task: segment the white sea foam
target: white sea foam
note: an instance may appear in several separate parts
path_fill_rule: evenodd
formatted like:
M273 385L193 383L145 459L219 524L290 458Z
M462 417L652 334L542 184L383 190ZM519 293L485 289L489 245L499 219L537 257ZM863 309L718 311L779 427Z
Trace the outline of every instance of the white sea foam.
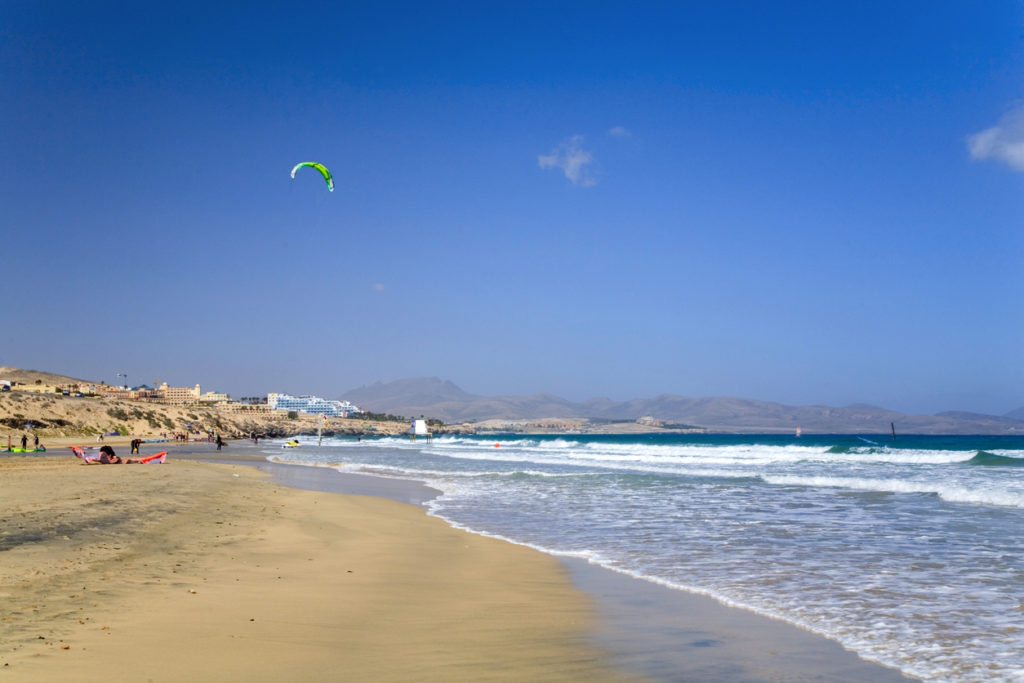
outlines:
M972 489L961 486L947 485L942 483L895 479L880 479L816 476L805 476L783 475L783 476L762 476L766 483L789 486L841 488L866 491L918 494L933 494L948 502L1017 507L1024 508L1024 493L1001 488Z
M443 456L474 458L526 460L536 459L541 462L557 464L590 463L609 466L624 465L640 469L649 466L660 472L673 465L788 465L801 462L838 463L853 463L944 464L968 461L974 456L974 452L954 451L921 451L867 447L844 453L831 453L828 448L819 446L729 445L684 444L672 445L597 443L580 444L570 441L553 441L517 440L497 442L502 450L478 441L454 440L440 442L436 441L423 448L427 452Z
M1024 451L1016 450L1011 450L993 449L990 453L1004 457L1016 458L1024 460Z

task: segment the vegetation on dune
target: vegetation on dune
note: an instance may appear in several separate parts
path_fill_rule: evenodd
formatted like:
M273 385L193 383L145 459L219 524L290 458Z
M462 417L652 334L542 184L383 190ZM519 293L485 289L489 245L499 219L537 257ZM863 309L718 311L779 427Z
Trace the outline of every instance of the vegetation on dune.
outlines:
M72 427L73 423L67 420L59 418L41 419L37 418L33 419L29 419L19 416L14 416L10 417L0 417L0 425L16 430L23 430L26 424L31 424L33 430L40 429L47 429L68 427Z
M398 422L407 423L410 421L407 418L390 414L367 412L362 412L360 413L355 413L350 416L353 419L386 422Z

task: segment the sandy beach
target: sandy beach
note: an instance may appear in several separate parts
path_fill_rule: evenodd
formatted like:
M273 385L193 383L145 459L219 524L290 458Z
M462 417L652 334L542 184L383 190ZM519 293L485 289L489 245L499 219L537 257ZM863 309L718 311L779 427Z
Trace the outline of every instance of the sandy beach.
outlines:
M89 466L56 449L46 456L0 455L0 551L0 675L9 680L674 680L759 681L780 680L865 681L902 680L897 672L862 660L835 643L782 622L724 606L711 599L653 585L578 562L564 562L531 549L461 531L425 514L420 504L433 493L421 484L270 463L246 442L234 442L221 453L211 444L170 445L171 456L163 466ZM166 445L146 444L146 453Z
M172 460L162 466L87 466L68 456L4 456L0 458L0 497L3 501L0 576L0 675L6 680L269 680L622 680L586 637L594 613L586 595L574 588L559 561L524 548L454 530L415 507L380 498L317 493L280 486L254 468Z

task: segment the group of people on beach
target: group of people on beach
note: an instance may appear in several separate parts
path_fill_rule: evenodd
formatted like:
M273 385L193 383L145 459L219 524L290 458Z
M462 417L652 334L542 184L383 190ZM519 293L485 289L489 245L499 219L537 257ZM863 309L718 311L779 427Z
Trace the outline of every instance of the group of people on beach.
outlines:
M21 437L21 449L24 451L28 450L28 436L24 434ZM32 436L34 443L33 447L36 451L40 449L40 444L38 435L37 434ZM8 435L7 448L6 450L9 452L13 451L13 447L10 435Z
M171 439L175 441L185 442L192 441L205 441L213 443L219 437L219 433L215 432L212 429L205 433L205 440L203 431L198 430L194 430L187 432L175 432L168 434L163 434L164 438Z

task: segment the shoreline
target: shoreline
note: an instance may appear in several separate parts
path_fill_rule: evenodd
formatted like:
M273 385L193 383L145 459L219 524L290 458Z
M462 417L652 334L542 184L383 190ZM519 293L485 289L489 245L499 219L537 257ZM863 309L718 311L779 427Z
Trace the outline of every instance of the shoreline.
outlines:
M595 665L600 678L622 679L747 681L764 680L816 680L866 682L911 680L894 670L862 659L833 641L790 624L740 608L727 606L709 597L662 586L578 560L552 556L532 548L457 529L442 519L428 516L422 506L439 493L419 482L363 474L341 473L333 469L269 462L260 448L246 442L235 441L219 453L213 443L151 444L144 450L169 450L169 464L197 461L232 470L237 478L239 465L287 490L336 493L340 499L388 499L420 507L418 515L442 525L458 538L481 539L553 562L569 580L557 593L560 601L578 591L593 614L576 627L585 643L589 668ZM62 449L56 448L34 460L53 461ZM520 669L505 672L512 679L523 679L526 670ZM127 472L137 468L102 468L106 471ZM575 678L580 669L564 677Z
M616 666L653 680L681 680L751 681L802 680L843 681L851 683L884 683L915 680L896 670L863 658L833 640L783 620L720 602L711 596L658 584L582 560L551 554L570 570L574 585L595 600L600 617L592 635L594 642L606 650ZM414 480L341 472L331 468L270 462L263 453L235 456L231 461L244 461L271 475L283 485L350 495L380 496L420 506L442 493ZM511 541L502 541L548 555L541 550ZM484 534L463 530L467 534L493 538Z

